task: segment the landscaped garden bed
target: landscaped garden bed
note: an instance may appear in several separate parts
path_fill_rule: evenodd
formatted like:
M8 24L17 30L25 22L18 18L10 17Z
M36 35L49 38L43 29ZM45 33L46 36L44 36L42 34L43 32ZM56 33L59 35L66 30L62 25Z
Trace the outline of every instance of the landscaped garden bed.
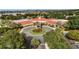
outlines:
M47 30L43 28L42 29L40 28L36 29L29 30L31 31L29 32L33 35L41 35L45 34Z
M49 30L53 30L52 27L47 26L43 26L43 28L38 28L34 26L29 26L31 27L26 27L23 32L27 32L31 35L37 35L35 36L40 35L46 34L44 33L51 31Z
M79 31L77 30L73 30L69 31L66 35L66 37L72 40L79 41Z
M73 48L74 48L78 49L79 47L79 31L77 30L70 30L66 35L66 37L70 43L72 47Z

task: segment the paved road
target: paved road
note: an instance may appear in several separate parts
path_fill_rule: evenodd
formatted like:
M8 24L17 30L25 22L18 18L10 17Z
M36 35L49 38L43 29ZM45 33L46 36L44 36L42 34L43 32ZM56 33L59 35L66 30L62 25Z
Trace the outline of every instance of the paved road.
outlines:
M45 46L44 42L43 44L42 42L37 49L46 49Z

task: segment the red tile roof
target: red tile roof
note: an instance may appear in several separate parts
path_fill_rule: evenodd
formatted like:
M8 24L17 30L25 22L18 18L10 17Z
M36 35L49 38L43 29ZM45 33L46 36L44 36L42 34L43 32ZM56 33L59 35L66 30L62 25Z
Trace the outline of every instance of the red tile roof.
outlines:
M32 19L32 21L47 21L49 19L43 18L36 18Z
M47 23L51 25L56 24L58 22L55 20L48 20Z
M32 23L32 21L28 20L15 20L12 22L18 23L22 25L27 25Z
M33 18L35 19L27 20L29 19L26 19L22 20L24 19L20 20L14 20L15 23L19 23L23 25L32 24L34 21L39 22L40 20L40 22L44 21L51 25L54 24L58 23L57 22L57 20L56 19L52 19L40 18Z
M32 24L32 21L24 21L19 23L22 25L27 25Z

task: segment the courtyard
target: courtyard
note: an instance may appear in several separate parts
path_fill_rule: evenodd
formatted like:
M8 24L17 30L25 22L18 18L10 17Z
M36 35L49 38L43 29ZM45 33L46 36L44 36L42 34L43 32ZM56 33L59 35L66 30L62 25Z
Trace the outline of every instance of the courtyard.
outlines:
M36 32L33 32L33 29L37 29L37 26L27 26L29 27L25 27L21 30L24 30L22 31L29 34L27 35L34 36L40 36L46 33L47 32L51 31L52 29L53 31L53 28L49 26L44 26L42 27L42 31L38 32L40 31ZM40 29L39 28L39 30L40 30Z

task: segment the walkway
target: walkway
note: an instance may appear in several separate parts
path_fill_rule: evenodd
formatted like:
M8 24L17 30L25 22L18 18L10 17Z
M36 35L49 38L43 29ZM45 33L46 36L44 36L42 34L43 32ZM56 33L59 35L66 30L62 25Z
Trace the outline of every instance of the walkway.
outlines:
M37 49L46 49L45 46L44 42L43 44L42 42Z

